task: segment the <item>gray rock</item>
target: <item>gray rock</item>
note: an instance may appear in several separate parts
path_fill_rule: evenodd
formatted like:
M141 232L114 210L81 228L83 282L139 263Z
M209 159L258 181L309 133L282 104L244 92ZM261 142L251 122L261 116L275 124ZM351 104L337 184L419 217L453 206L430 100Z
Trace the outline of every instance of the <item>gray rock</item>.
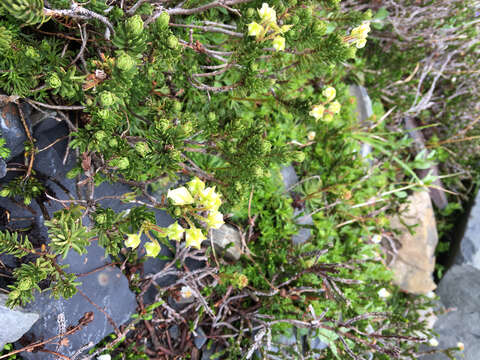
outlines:
M49 176L63 178L67 170L63 163L63 157L65 153L67 145L67 139L60 141L54 145L36 154L33 169ZM62 123L58 126L49 130L50 131L35 135L36 141L36 147L39 149L43 149L59 139L67 135L68 131L66 125Z
M0 159L0 179L5 177L7 173L7 165L5 161L1 158Z
M219 229L212 229L211 233L211 237L217 252L232 260L239 260L242 253L241 246L241 235L237 229L232 226L227 224L223 224Z
M373 114L372 104L366 89L362 86L355 85L351 85L349 89L351 95L355 97L357 101L357 108L356 106L357 117L360 123L368 120ZM363 143L361 147L361 156L365 158L367 156L371 153L371 145L367 143Z
M28 312L18 307L11 309L5 306L7 296L3 294L0 294L0 350L4 347L6 343L14 342L21 338L32 326L37 321L39 317L38 313Z
M7 160L12 158L20 154L24 151L24 143L27 139L24 128L21 121L17 105L10 103L0 108L0 136L6 140L6 147L10 149L10 155ZM30 112L26 106L22 106L26 118Z
M180 331L178 326L176 325L172 325L168 330L168 331L170 335L173 340L176 340L180 338Z
M465 346L464 355L466 360L477 360L480 352L480 309L480 270L468 265L463 265L459 266L454 266L448 270L438 286L437 293L440 297L442 303L447 309L446 313L439 315L433 329L438 335L439 349L443 349L452 347L456 347L458 342L462 342ZM439 354L432 354L422 357L422 360L445 360L449 358L446 355L438 353Z
M94 313L94 320L85 327L68 337L68 344L57 349L57 345L51 344L45 345L46 349L57 351L67 356L72 356L79 348L89 343L96 344L114 330L107 317L79 293L67 300L63 299L55 300L50 297L48 293L37 294L35 301L28 305L27 309L40 313L40 319L32 328L29 333L33 339L45 339L57 335L59 331L57 321L59 315L63 314L66 321L66 326L76 325L79 319L83 317L85 313L90 311ZM90 300L101 308L107 313L118 327L128 321L135 312L137 304L135 296L129 289L128 281L119 269L108 267L101 271L95 272L79 279L83 283L79 288ZM35 353L21 353L26 360L53 360L57 357L40 352Z
M34 134L38 134L52 129L59 125L61 122L54 117L58 114L54 111L50 112L35 112L31 115L30 119L33 127Z
M438 333L439 346L434 349L443 349L456 347L458 342L462 342L465 346L463 353L464 357L461 356L459 351L457 359L470 360L478 360L480 351L480 312L466 312L458 310L459 311L452 311L440 316L434 327L434 331ZM446 360L450 359L445 354L439 353L422 356L421 360Z
M454 266L450 269L447 272L441 281L436 292L440 297L441 301L446 308L456 308L464 312L480 312L480 270L477 269L469 265L463 265L461 266ZM478 325L479 333L480 335L480 322Z
M459 265L464 264L468 264L473 266L478 269L480 269L480 193L476 196L474 204L471 209L468 218L464 234L460 242L459 248L454 260L455 263Z
M202 329L202 328L199 327L194 331L198 334L194 337L194 343L197 348L197 349L201 349L204 346L208 339L206 336L206 335Z
M294 185L298 182L298 177L292 165L287 166L289 167L283 166L282 166L281 170L280 170L284 185L285 189L288 189Z
M312 216L309 214L304 214L301 216L297 216L304 212L295 208L294 214L295 218L295 223L301 227L298 232L292 236L292 242L296 245L302 244L306 242L310 238L312 233L311 229L305 226L310 226L314 225Z

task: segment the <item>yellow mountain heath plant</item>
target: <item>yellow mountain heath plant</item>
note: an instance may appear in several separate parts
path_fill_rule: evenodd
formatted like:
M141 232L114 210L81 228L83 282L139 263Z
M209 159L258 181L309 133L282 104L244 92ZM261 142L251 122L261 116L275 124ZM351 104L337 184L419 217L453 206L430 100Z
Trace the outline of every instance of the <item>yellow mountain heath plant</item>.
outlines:
M329 86L322 91L322 95L325 97L325 101L320 104L314 105L311 110L309 114L310 116L314 117L317 122L320 118L321 119L326 122L333 120L333 116L339 113L341 109L341 104L337 100L333 101L336 96L336 88ZM328 104L328 107L325 106Z
M285 38L281 35L288 31L293 25L284 25L280 27L277 23L276 11L266 3L263 3L261 8L256 10L261 20L260 24L254 21L248 24L248 36L254 36L258 42L261 42L269 40L273 40L272 44L274 49L277 51L283 51L285 48Z
M183 219L189 226L185 228L177 222L163 228L149 222L143 222L139 234L128 234L125 242L125 246L135 249L140 245L140 238L143 232L150 241L145 244L146 256L156 257L159 254L161 247L156 238L166 238L176 241L181 241L185 236L185 246L201 249L201 243L207 238L204 229L217 229L224 224L223 215L219 210L222 203L220 194L216 191L215 187L207 187L203 181L196 177L185 185L174 189L170 189L167 193L167 198L175 208L174 213Z

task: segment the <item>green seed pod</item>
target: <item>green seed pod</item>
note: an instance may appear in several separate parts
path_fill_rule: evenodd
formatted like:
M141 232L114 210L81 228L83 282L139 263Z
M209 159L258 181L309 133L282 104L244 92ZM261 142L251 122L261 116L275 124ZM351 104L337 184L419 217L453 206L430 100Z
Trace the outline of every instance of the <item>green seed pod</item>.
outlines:
M147 155L150 151L148 144L145 142L137 142L135 145L135 150L143 157Z
M21 279L18 284L18 289L22 291L26 291L31 289L33 285L33 283L32 279L28 277L25 277Z
M135 60L129 55L125 53L124 53L118 57L117 60L116 65L120 70L124 71L128 71L132 69L136 64Z
M115 98L114 94L108 91L102 91L99 96L100 104L105 107L109 107L113 105L115 102Z
M48 77L47 82L48 86L55 89L61 87L62 83L57 73L53 73Z
M182 214L182 212L180 208L178 207L177 206L174 210L174 214L176 217L180 217Z
M94 135L95 139L100 142L102 142L107 136L107 135L104 130L101 130L97 131Z
M139 36L143 31L144 27L144 23L140 16L141 15L134 15L133 17L129 18L126 22L126 30L130 33L135 36Z
M170 35L167 40L167 44L169 48L173 49L177 49L179 43L177 37L174 35Z
M252 8L248 8L246 12L246 17L248 18L250 18L256 15L254 14L256 13L254 9Z
M158 29L163 30L167 29L169 25L170 19L170 15L166 12L162 12L158 18L157 18L156 22Z

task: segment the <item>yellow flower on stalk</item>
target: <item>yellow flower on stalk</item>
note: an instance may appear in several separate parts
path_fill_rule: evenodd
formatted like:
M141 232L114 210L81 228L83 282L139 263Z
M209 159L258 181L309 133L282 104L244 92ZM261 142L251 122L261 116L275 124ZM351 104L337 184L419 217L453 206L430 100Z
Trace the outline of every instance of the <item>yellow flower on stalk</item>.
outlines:
M179 222L175 222L174 224L169 225L166 229L165 235L170 239L172 240L179 241L181 240L185 230L182 226L177 223Z
M127 234L127 240L125 240L125 246L130 247L133 249L137 248L139 245L141 240L140 239L140 234Z
M323 105L315 105L310 112L309 115L313 116L316 120L318 120L322 118L324 114L325 108Z
M331 103L328 108L328 111L334 114L338 114L339 113L341 109L341 104L337 101L335 101Z
M195 201L194 200L192 196L186 187L180 187L178 188L173 190L169 190L166 197L171 199L174 205L184 205L191 204Z
M335 98L336 94L336 89L332 87L328 87L324 89L322 93L327 99L327 102L329 102L333 100Z
M259 15L263 22L267 24L275 23L276 21L276 11L272 8L266 3L263 3L261 9L257 9Z
M194 227L191 228L187 229L186 230L186 246L191 247L189 246L194 247L200 250L202 241L206 239L205 235L203 234L202 230Z
M260 33L261 35L264 31L264 27L261 25L255 22L253 22L248 25L248 35L251 36L255 36L258 40Z
M360 39L355 42L355 46L359 49L364 48L366 44L367 40L365 39Z
M194 177L192 180L187 183L187 186L190 191L194 196L199 194L205 187L205 183L197 177Z
M218 210L221 204L221 199L219 194L215 192L215 187L208 187L201 191L199 195L200 199L200 203L204 206L209 210Z
M159 253L161 249L160 245L156 242L149 242L145 244L146 255L152 257L156 257Z
M273 40L273 47L274 47L276 51L281 51L285 49L285 38L281 36L276 36Z
M205 222L207 223L208 228L218 229L224 224L223 215L223 214L217 211L210 211L207 218Z

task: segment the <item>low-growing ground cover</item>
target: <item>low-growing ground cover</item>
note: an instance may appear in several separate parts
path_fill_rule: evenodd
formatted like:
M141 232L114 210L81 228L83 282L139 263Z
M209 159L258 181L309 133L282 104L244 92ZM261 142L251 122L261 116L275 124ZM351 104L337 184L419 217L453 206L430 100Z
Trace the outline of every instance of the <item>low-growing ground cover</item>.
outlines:
M117 266L126 277L137 302L137 313L120 327L105 313L116 334L106 338L95 348L70 349L67 356L55 347L25 344L28 350L65 358L88 359L108 354L114 359L197 358L209 352L212 359L275 358L336 358L417 359L420 355L419 345L433 338L417 311L432 306L429 297L405 294L394 285L379 238L393 235L388 222L411 192L428 187L439 190L439 176L465 170L476 160L455 144L471 144L478 129L464 106L474 85L470 75L446 79L446 71L464 72L473 62L476 43L466 43L464 35L473 37L475 28L470 13L460 10L447 26L443 21L455 2L435 20L428 18L407 29L399 28L402 13L392 11L418 5L393 3L380 8L366 2L277 0L267 1L123 1L5 0L0 2L0 71L1 105L15 109L25 134L23 149L16 153L8 140L0 139L0 156L8 174L2 181L0 195L6 201L43 214L48 241L2 206L0 250L21 259L17 268L7 269L8 306L27 305L42 292L64 300L77 295L83 276L99 269L80 274L69 270L71 256L89 255L92 244L104 248L111 262L100 267ZM60 156L73 159L66 184L37 166L41 152L61 141L68 141L68 153ZM26 112L26 106L66 124L69 133L40 149L32 120ZM208 235L227 223L239 230L238 258L224 256L229 249L216 249ZM360 121L349 86L360 83L366 86L373 100L373 116ZM408 129L399 121L407 116L419 122L414 128L429 131L424 151L416 151ZM469 178L442 177L442 186L467 197L466 183L473 184L477 175L472 167ZM298 218L309 218L310 236L299 244L291 240L303 226ZM428 41L401 31L436 32L446 28L444 36ZM98 190L107 183L127 185L129 191L104 195ZM284 183L280 169L291 164L298 178L291 184ZM92 319L86 316L69 323L87 331ZM418 174L441 160L445 164L439 173ZM52 188L52 181L68 188L63 199ZM453 69L445 68L458 54L465 62ZM449 196L445 215L457 207L458 200ZM149 260L163 264L153 273L146 273ZM459 139L453 137L461 123L463 134ZM461 120L451 124L454 108ZM458 151L460 159L446 156ZM446 58L436 54L447 48ZM436 49L440 40L447 44Z

